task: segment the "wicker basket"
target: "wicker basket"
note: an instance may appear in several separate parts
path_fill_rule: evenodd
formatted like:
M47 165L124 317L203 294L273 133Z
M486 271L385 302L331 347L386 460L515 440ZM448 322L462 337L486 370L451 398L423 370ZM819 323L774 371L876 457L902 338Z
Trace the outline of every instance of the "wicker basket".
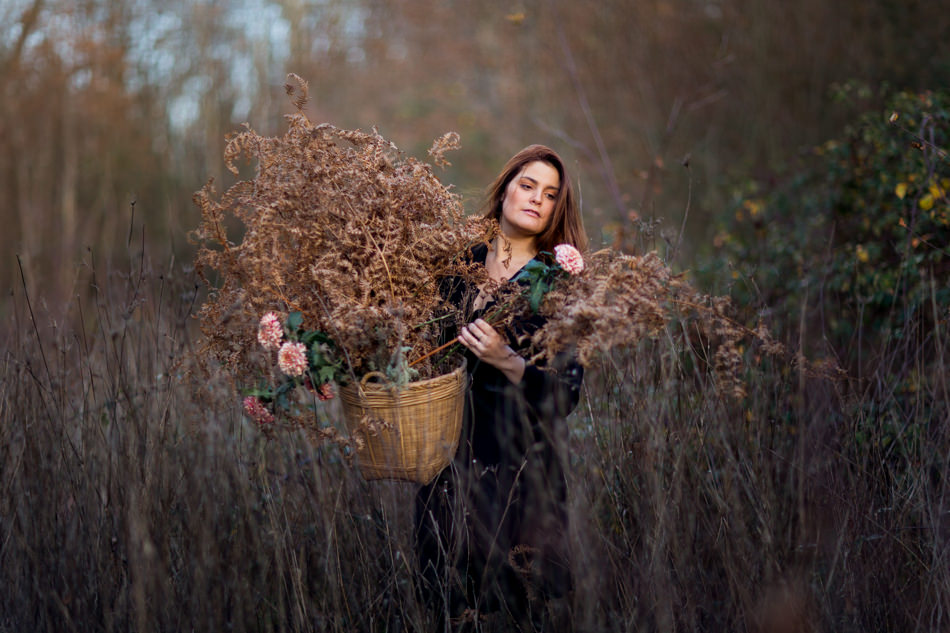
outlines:
M451 373L430 379L411 383L404 389L396 391L371 381L375 374L367 374L360 383L354 383L341 388L340 397L346 422L351 433L357 429L365 415L384 421L386 427L374 434L364 434L365 444L357 453L360 472L366 480L393 479L427 484L450 463L455 454L460 436L467 374L464 363Z

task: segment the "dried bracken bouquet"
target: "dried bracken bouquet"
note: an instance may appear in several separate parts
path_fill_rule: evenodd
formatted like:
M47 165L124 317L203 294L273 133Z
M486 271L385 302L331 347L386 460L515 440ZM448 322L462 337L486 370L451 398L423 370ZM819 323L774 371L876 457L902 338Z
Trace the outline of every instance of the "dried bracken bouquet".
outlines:
M448 275L467 274L464 254L489 231L479 220L466 220L459 198L437 180L428 164L406 157L380 134L343 130L326 124L315 125L300 111L306 100L306 83L294 76L302 93L293 100L299 111L287 117L290 126L282 137L264 138L249 128L229 138L225 153L229 169L236 174L235 160L243 156L258 163L254 180L236 183L218 200L210 182L194 196L203 220L194 235L201 246L195 262L206 281L214 270L217 285L199 315L210 349L239 379L254 380L253 359L261 354L258 332L262 316L273 311L282 318L299 312L302 330L321 333L329 342L323 348L335 352L341 373L333 378L344 383L372 370L387 373L397 382L435 375L449 369L422 362L408 375L407 357L417 358L439 345L440 320L448 309L438 291L438 280ZM443 153L458 146L457 135L447 134L429 150L436 164L445 164ZM243 236L236 244L225 231L232 217L243 223Z
M590 255L584 262L574 253L558 253L558 268L571 273L557 275L539 286L532 277L527 289L509 286L499 300L508 308L498 321L500 326L526 312L540 312L545 318L545 325L532 336L533 362L552 359L563 350L572 348L582 366L590 366L600 355L666 334L668 325L677 320L687 324L690 332L704 348L714 375L722 391L738 398L744 395L742 348L753 343L766 356L787 356L786 348L772 338L764 324L752 329L736 321L728 298L705 295L694 288L680 275L675 275L656 253L634 256L606 249ZM799 356L792 360L810 373L831 376L837 373L836 368L810 363Z
M574 346L580 362L586 366L597 354L605 353L616 347L635 343L659 333L669 320L669 303L666 299L681 286L669 269L654 252L640 257L627 256L608 249L589 256L582 274L565 278L547 293L541 306L547 325L536 333L533 342L544 356L552 356L566 346Z

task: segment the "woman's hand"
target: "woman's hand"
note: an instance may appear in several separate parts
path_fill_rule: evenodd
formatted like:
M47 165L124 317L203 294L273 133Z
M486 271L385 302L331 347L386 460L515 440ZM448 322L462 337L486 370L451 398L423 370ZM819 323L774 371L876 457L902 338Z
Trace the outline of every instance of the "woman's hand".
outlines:
M462 328L457 340L472 352L479 359L495 367L504 373L512 383L518 384L524 375L525 360L513 351L502 336L488 323L480 318Z

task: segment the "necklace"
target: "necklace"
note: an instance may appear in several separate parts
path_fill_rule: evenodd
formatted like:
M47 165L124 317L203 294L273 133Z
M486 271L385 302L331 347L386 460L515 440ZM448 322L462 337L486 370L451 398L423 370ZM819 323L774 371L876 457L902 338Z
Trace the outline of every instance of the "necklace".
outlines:
M506 282L518 272L527 263L534 258L533 254L523 254L517 257L511 254L505 253L503 259L498 258L496 250L491 249L486 256L486 268L490 279L478 287L479 292L473 303L473 308L480 311L492 298L490 291L493 286Z

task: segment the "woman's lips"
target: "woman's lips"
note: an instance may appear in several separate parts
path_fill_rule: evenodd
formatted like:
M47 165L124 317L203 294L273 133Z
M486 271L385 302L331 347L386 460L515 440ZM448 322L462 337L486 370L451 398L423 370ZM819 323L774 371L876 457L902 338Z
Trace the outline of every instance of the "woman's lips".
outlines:
M533 209L523 209L523 212L533 216L533 217L540 218L540 213L537 211Z

